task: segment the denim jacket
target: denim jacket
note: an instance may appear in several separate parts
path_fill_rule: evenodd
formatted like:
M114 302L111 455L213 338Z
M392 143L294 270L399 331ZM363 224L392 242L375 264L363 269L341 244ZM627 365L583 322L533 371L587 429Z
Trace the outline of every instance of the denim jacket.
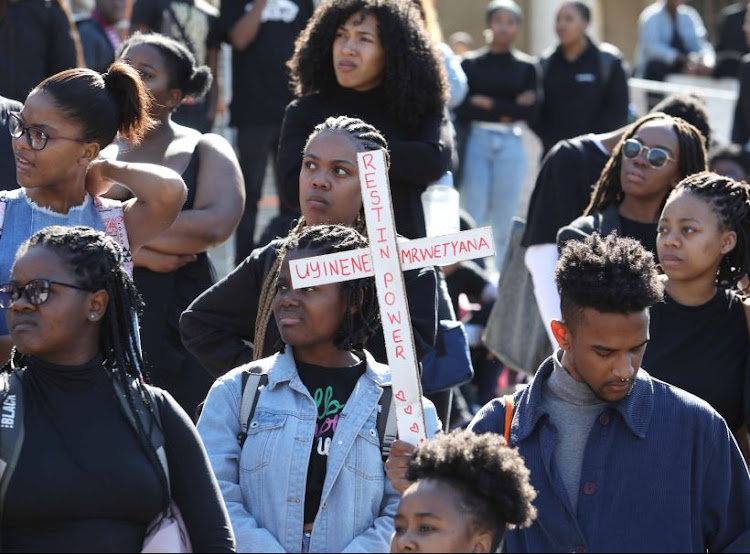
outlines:
M234 369L216 381L209 393L198 426L228 510L240 552L299 552L303 536L305 487L317 413L316 404L299 377L291 347L284 352L252 363L268 369L268 384L261 389L244 448L238 444L242 373L250 364ZM341 415L330 449L320 507L315 520L310 545L310 552L388 552L394 525L393 520L400 497L385 476L377 429L377 415L382 386L390 384L390 371L366 352L367 370L358 381Z

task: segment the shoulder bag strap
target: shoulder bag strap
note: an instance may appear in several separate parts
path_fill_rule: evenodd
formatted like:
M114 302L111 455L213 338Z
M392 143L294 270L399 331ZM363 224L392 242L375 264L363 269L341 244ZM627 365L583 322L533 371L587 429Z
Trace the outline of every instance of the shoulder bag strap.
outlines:
M503 434L507 445L510 445L510 440L511 426L513 418L514 412L514 399L513 395L505 395L504 398L505 413L504 426L504 430Z
M3 373L0 377L0 382L2 386L2 399L0 419L0 521L3 516L4 503L9 483L19 458L25 434L24 421L24 412L22 372L18 371L11 373ZM2 538L0 533L0 544Z
M387 460L390 453L392 443L398 436L398 430L397 426L395 404L393 401L392 387L390 385L382 386L383 391L379 403L379 412L377 418L377 429L379 437L381 454L384 461Z
M251 368L243 373L242 378L242 396L240 410L240 419L241 431L237 437L238 442L241 448L243 447L246 439L250 423L254 415L258 400L260 390L268 383L268 374L259 368Z

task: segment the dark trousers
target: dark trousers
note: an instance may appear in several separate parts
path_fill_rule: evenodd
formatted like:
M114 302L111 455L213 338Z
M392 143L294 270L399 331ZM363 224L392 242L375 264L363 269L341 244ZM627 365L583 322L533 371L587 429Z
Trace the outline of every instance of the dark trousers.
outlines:
M246 200L244 213L236 231L235 259L236 266L251 253L255 246L254 240L259 201L261 197L262 187L265 177L269 154L273 154L275 161L280 132L280 125L261 125L238 127L237 132L237 147L239 155L239 160L245 183ZM274 171L274 182L278 184L278 179Z

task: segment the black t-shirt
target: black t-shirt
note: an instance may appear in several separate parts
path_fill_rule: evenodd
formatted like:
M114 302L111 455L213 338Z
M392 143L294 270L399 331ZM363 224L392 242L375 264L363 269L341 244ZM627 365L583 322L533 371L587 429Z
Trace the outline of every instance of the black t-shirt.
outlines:
M654 254L655 258L657 257L656 241L657 233L657 223L643 223L632 220L620 215L621 236L628 237L638 240L646 249Z
M747 388L750 384L748 377L748 337L744 307L732 291L720 289L712 300L700 306L683 306L665 294L665 302L651 307L650 338L641 366L653 376L701 397L714 407L724 418L731 429L735 430L747 421L750 403Z
M313 523L318 511L326 475L328 454L340 416L359 379L366 371L366 361L363 360L355 366L343 368L327 368L301 362L297 362L298 373L302 381L315 401L318 413L307 475L304 512L304 523Z
M136 0L131 17L131 27L144 26L155 32L159 32L176 40L187 46L195 56L198 64L206 64L208 50L219 47L221 40L217 30L218 10L204 0Z
M293 55L295 41L299 33L303 30L314 10L313 0L269 0L261 15L261 26L255 39L243 51L233 50L232 58L233 78L233 100L231 106L231 125L236 126L281 124L286 106L293 98L289 83L289 74L285 64ZM253 2L246 0L222 0L218 28L227 41L226 35L243 15L252 8Z
M542 163L529 204L525 233L522 240L523 246L555 243L558 230L581 216L588 204L593 187L610 157L600 148L595 140L589 135L559 142L545 157Z

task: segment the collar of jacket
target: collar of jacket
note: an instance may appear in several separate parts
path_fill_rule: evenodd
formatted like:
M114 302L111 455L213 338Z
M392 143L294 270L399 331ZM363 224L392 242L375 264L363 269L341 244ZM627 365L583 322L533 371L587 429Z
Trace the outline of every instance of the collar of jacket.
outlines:
M524 389L516 399L513 420L511 427L511 443L516 444L531 435L542 417L549 414L544 410L542 403L542 393L543 383L551 374L554 369L554 363L551 355L540 367L530 385ZM618 412L632 433L643 440L647 433L654 406L654 390L651 376L642 367L637 374L635 383L630 393L621 401L607 405Z

